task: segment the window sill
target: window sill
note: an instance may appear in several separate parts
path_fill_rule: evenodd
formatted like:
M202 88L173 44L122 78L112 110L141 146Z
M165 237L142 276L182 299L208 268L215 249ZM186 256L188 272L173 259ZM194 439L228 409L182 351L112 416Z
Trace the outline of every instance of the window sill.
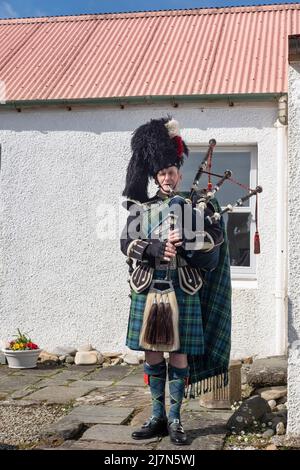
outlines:
M258 284L257 279L232 279L232 288L235 289L256 289L258 288Z

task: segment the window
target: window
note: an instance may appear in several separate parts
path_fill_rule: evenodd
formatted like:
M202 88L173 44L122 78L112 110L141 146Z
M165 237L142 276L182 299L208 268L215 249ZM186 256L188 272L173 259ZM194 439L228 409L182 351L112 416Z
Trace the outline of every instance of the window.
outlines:
M229 247L232 277L238 279L251 279L255 278L255 256L253 253L253 244L255 229L255 202L256 198L252 197L241 207L236 207L233 212L224 215L224 221L226 225L229 243ZM214 149L212 165L212 172L223 175L224 171L228 169L232 171L232 178L242 184L248 187L255 188L257 184L257 153L255 147L217 147ZM204 148L190 146L190 157L185 161L183 174L182 187L182 191L190 191L190 189L199 166L205 156L208 147ZM234 204L238 198L246 194L246 190L235 184L225 181L220 190L216 196L223 210L229 204ZM199 184L199 188L206 186L207 182L207 175L204 174L201 178ZM213 185L220 179L217 177L211 177Z

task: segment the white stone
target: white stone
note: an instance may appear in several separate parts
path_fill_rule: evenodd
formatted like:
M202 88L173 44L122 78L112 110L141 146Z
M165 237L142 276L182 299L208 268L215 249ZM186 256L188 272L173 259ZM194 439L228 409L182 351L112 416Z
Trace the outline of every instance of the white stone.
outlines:
M288 409L287 408L286 404L280 404L278 405L277 406L277 410L280 411Z
M285 426L283 422L279 422L276 426L276 434L279 435L284 435L285 433Z
M92 351L93 349L92 345L89 343L85 343L87 344L83 344L78 347L78 352L85 352Z
M267 429L262 435L263 438L267 438L271 437L275 434L273 430L274 429Z
M256 389L255 392L263 398L268 401L272 400L276 400L283 397L287 394L287 386L273 386L271 387L267 387Z
M121 364L123 361L124 360L120 357L116 357L118 358L113 359L111 363L112 366Z
M39 357L39 361L42 362L50 361L55 362L59 362L59 359L57 355L55 355L43 350L40 354Z
M78 365L90 365L97 364L98 362L98 352L96 351L78 351L75 356L75 364Z
M269 407L270 405L271 410L275 410L274 409L276 406L276 401L274 400L269 400L268 403Z
M128 352L130 353L125 353L123 357L123 361L127 364L132 365L139 365L140 363L140 359L139 355L133 352Z
M102 354L100 353L102 352L96 351L97 353L97 363L101 365L102 364L103 364L105 359L104 358Z
M105 357L103 358L109 358L114 359L119 357L123 355L122 354L121 352L104 352L101 354Z

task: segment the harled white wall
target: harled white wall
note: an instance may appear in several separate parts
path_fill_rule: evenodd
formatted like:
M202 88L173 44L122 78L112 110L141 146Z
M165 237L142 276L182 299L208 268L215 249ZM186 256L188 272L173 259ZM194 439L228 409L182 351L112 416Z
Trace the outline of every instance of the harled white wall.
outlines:
M265 189L260 199L260 229L262 254L257 257L257 287L234 288L233 305L233 329L232 358L254 355L260 357L274 354L276 322L274 307L276 220L276 132L274 126L277 116L276 104L249 105L241 103L233 108L219 104L203 107L187 105L177 108L153 106L129 107L123 110L104 108L64 110L1 111L0 116L0 141L2 149L1 186L3 273L1 277L1 309L0 338L11 336L18 327L31 332L33 339L48 350L57 345L76 345L88 341L102 351L124 350L129 303L125 257L120 253L117 226L121 192L123 188L126 168L130 155L130 139L132 130L152 117L160 117L170 112L180 122L184 139L189 143L205 145L213 137L223 145L257 144L259 181ZM115 214L112 240L101 240L102 222L99 212L102 204L110 204Z

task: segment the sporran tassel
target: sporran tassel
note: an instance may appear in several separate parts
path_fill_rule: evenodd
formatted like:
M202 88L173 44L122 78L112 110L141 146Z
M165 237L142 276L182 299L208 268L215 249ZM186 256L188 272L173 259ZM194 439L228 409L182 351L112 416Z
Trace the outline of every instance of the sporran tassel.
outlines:
M167 332L165 318L165 304L163 300L163 299L162 295L159 303L157 311L157 319L156 334L156 338L155 343L158 344L165 344L167 339Z
M157 330L157 325L158 307L157 303L156 296L155 296L149 315L147 324L145 332L145 341L150 344L154 344L156 342Z
M166 344L173 344L174 340L174 329L173 320L172 309L169 300L168 296L167 295L167 300L165 306L165 321L167 336L166 340Z

